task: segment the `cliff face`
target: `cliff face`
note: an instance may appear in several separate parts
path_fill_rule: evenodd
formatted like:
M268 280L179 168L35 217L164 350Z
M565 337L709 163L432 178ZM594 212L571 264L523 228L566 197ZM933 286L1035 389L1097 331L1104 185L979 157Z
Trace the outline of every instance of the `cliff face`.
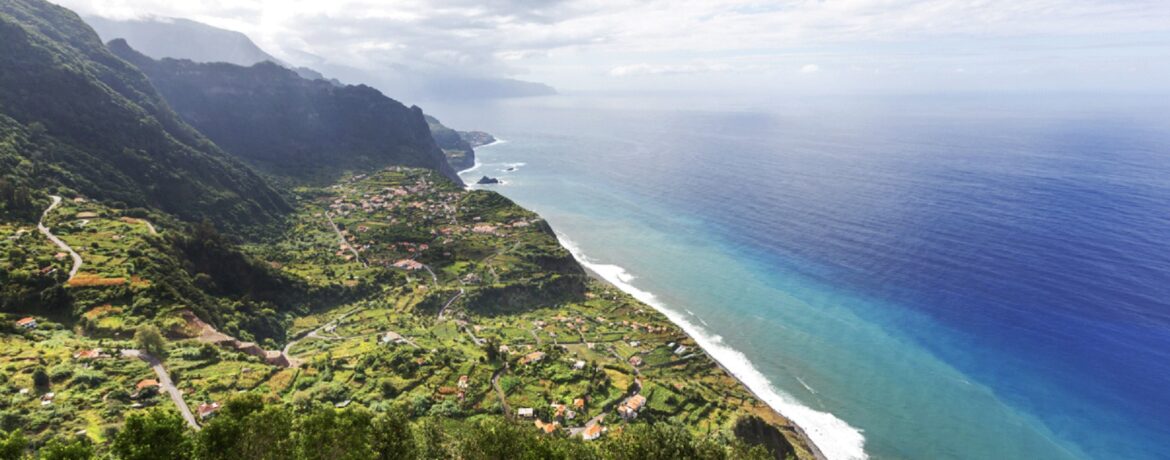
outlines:
M214 145L174 114L142 72L108 52L97 36L75 13L45 2L26 0L0 1L0 179L9 184L62 187L96 198L134 207L155 207L191 221L208 216L222 225L235 226L262 223L291 208L261 177Z
M398 165L434 169L456 183L462 183L435 142L421 109L404 105L367 86L337 85L325 81L304 79L291 70L266 62L247 67L223 63L201 63L172 59L154 60L133 50L124 41L116 40L108 45L115 54L142 69L169 104L182 118L229 152L270 173L288 178L318 182L330 181L345 171Z
M457 171L473 167L475 163L475 153L472 145L463 138L460 133L444 125L437 118L427 115L426 120L433 137L438 146L442 149L450 165Z

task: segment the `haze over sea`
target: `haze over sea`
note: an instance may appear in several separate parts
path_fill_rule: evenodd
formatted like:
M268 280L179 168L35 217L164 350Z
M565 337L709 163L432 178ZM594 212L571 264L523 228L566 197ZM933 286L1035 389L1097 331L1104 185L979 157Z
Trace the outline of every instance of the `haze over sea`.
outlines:
M578 257L603 276L669 312L762 397L806 428L831 457L1041 459L1104 458L1165 459L1170 441L1170 120L1161 97L821 98L719 110L652 109L640 104L534 100L518 103L430 108L450 126L487 130L507 141L478 150L480 165L463 176L472 181L485 173L505 181L494 189L545 216Z

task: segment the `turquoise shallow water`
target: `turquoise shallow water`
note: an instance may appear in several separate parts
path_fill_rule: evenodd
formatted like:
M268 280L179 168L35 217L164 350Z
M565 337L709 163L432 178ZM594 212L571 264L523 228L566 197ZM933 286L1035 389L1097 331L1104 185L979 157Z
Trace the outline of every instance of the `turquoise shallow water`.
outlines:
M1082 347L1073 335L1095 340L1099 330L1069 328L1107 314L1091 307L1096 297L1119 302L1118 294L1071 280L1086 288L1063 299L1085 305L1085 311L1039 300L1063 295L1062 270L1051 268L1045 250L1019 274L1009 274L1010 265L973 265L986 254L1020 261L1039 243L1013 237L984 241L963 231L1010 235L1034 231L1035 212L1057 215L1071 225L1087 201L1055 205L1040 184L1076 173L1156 194L1166 193L1164 180L1124 169L1129 164L1163 167L1139 141L1112 155L1117 164L1075 165L1082 157L1064 158L1060 171L1045 173L1053 130L1044 113L1026 112L1026 127L999 133L986 129L1004 116L948 118L908 116L896 123L882 117L849 120L743 112L651 112L488 106L441 114L449 125L490 130L506 142L479 149L480 166L463 177L492 175L505 181L496 190L544 215L583 262L615 283L665 311L768 402L800 423L832 458L1159 458L1166 434L1158 419L1158 384L1165 380L1156 358L1165 331L1157 314L1166 312L1155 302L1139 323L1119 313L1106 325L1137 362L1116 364L1088 355L1050 351ZM1150 227L1138 240L1166 231L1162 221L1146 221L1142 210L1114 206L1104 215ZM1155 375L1126 382L1089 381L1127 369L1139 365ZM1011 280L1032 276L1028 287L1051 289L1048 298L1012 292ZM1110 245L1111 233L1062 236L1082 245ZM1125 119L1130 135L1151 135L1154 148L1165 139ZM956 208L962 198L987 201L968 216ZM1127 386L1152 389L1151 397L1126 400ZM1129 191L1108 203L1152 203ZM1088 269L1084 256L1063 264L1069 273ZM929 132L911 137L880 134L910 128ZM1113 262L1125 261L1129 248L1112 246ZM1010 190L1018 176L1027 177L1028 190ZM980 143L979 148L956 151L955 145ZM1162 264L1143 267L1162 277ZM979 228L981 216L996 225ZM936 222L958 220L958 228ZM1014 216L1013 205L1028 208ZM928 133L942 123L942 133Z

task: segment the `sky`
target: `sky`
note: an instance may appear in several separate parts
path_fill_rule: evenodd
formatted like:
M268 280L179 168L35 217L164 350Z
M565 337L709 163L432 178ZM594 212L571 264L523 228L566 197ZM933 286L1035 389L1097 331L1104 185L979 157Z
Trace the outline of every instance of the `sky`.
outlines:
M802 0L780 1L722 0L389 0L59 0L60 4L84 14L117 18L182 17L245 33L269 53L294 64L311 66L325 62L374 72L402 68L464 76L512 78L549 84L562 92L689 92L762 94L923 92L1042 91L1170 92L1170 0Z

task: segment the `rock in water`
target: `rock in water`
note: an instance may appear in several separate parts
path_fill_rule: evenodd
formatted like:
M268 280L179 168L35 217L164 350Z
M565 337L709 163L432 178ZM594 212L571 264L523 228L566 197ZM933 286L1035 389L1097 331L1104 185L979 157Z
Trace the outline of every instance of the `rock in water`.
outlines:
M485 175L481 179L477 181L477 184L483 185L496 184L500 183L499 179L495 178L489 177Z

